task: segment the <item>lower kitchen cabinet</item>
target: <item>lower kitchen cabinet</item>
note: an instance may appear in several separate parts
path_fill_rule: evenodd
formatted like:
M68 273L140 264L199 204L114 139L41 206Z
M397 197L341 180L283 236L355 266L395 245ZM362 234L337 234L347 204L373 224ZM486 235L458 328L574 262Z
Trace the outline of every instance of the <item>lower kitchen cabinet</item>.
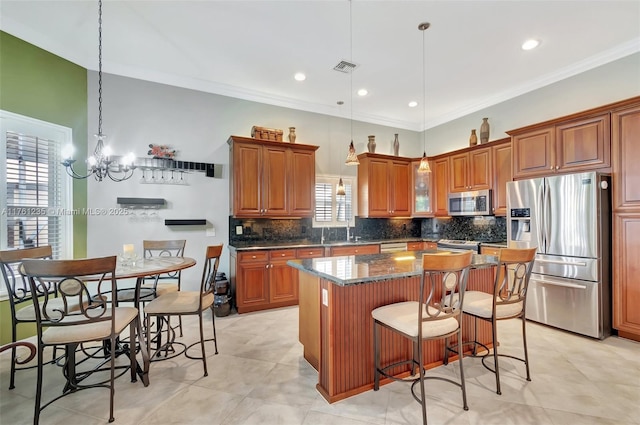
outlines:
M287 260L296 259L296 249L284 249L282 250L267 250L239 252L234 258L233 252L231 257L232 269L231 275L235 288L236 304L238 313L242 313L298 304L298 275L295 270L286 264Z
M618 330L618 334L623 337L640 341L640 282L638 278L640 274L640 237L640 212L632 213L614 213L613 226L614 235L613 240L613 327Z

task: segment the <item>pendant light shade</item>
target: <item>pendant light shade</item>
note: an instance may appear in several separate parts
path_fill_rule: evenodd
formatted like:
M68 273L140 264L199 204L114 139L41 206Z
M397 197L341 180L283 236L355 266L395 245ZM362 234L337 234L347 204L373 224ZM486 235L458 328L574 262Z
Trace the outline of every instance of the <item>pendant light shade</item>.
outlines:
M342 178L341 179L340 177L339 182L336 188L336 195L339 196L346 196L346 193Z
M426 156L426 152L423 152L423 155L420 161L419 166L417 171L420 173L430 173L431 171L428 160Z
M350 166L353 165L359 165L359 160L358 160L353 141L351 141L351 142L348 149L348 154L346 159L345 164Z

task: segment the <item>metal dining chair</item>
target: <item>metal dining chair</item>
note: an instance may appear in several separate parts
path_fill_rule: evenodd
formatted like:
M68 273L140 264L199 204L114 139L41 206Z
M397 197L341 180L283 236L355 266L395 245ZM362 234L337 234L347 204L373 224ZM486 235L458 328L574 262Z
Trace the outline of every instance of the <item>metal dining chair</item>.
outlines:
M138 334L143 358L147 365L148 359L146 348L141 338L142 332L137 307L117 307L109 301L110 290L117 290L115 275L116 256L111 257L71 260L49 260L25 259L22 264L22 272L28 279L31 293L42 293L42 308L37 308L38 299L34 299L37 335L37 380L34 415L34 425L38 424L42 410L60 398L72 393L89 388L104 387L110 389L109 406L109 422L114 421L114 408L116 356L119 352L118 338L128 327L130 344L128 351L132 382L137 380L137 368L135 340ZM63 393L42 405L43 371L43 351L46 346L65 346L66 357L63 373L67 380ZM83 383L90 372L77 373L75 358L78 345L95 341L102 342L109 364L109 378L105 381L89 383ZM56 285L63 308L50 309L51 294L46 290L52 282ZM78 311L70 311L64 307L72 303L79 305ZM98 290L91 296L86 281ZM148 386L148 378L143 376L143 383Z
M0 262L2 277L8 293L11 316L11 343L15 344L18 339L18 327L27 324L33 325L36 321L34 304L32 299L34 295L31 291L27 279L19 272L19 267L24 259L52 259L52 249L50 245L40 247L21 249L0 251ZM26 363L16 358L17 354L16 345L11 345L11 365L9 389L15 388L15 371L21 369L15 365ZM62 300L58 298L51 298L48 306L52 309L60 308ZM52 284L45 289L55 297L57 289ZM76 306L68 306L73 308Z
M157 318L167 316L197 315L199 319L201 357L195 357L188 354L188 350L199 342L186 346L184 352L188 358L203 360L204 376L208 376L203 325L203 314L208 308L211 312L213 331L213 340L216 354L218 354L217 340L215 324L214 303L215 280L223 248L223 244L207 247L204 266L199 291L180 291L165 293L147 304L145 308L145 315L147 338L149 345L151 341L150 328L150 321L153 316ZM171 344L175 343L172 337L166 344ZM157 351L163 350L160 346Z
M493 294L479 291L467 291L462 309L463 313L474 318L474 328L473 341L463 343L473 345L472 355L477 356L478 345L482 347L487 351L481 357L483 366L495 374L497 394L501 394L498 356L505 356L523 362L526 369L526 380L531 382L526 335L526 300L528 286L535 258L537 248L525 249L503 248L500 252L495 277ZM498 352L497 320L520 319L522 323L523 358ZM487 346L477 341L477 319L483 320L491 324L494 363L493 368L486 363L491 351Z
M379 389L381 376L395 380L412 382L411 391L414 399L421 404L422 410L423 424L427 425L425 379L440 379L461 387L464 410L468 410L462 358L459 363L460 373L460 383L447 378L425 376L423 349L423 341L443 339L446 347L448 338L453 336L457 338L459 350L461 350L462 336L461 315L472 256L471 251L461 253L454 253L446 255L424 254L422 261L423 270L420 282L419 299L412 301L400 302L375 308L371 314L374 321L373 333L374 347L374 391ZM412 341L413 347L413 358L393 363L385 366L381 366L381 340L383 327ZM388 372L393 369L406 364L410 364L412 376L418 368L418 378L398 378ZM415 386L420 385L420 395L416 394ZM457 301L452 301L455 296Z

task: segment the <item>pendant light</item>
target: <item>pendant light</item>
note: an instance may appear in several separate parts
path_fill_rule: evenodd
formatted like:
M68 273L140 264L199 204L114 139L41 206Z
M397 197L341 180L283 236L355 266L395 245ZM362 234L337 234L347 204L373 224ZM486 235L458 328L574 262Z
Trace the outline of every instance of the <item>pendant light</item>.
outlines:
M425 31L430 27L430 23L426 22L419 24L418 28L422 33L422 75L423 103L423 126L422 130L423 140L423 155L420 161L418 169L418 173L430 173L431 171L428 160L426 154L426 80L425 72L426 68L425 61L426 61L425 54Z
M336 196L346 196L346 193L345 188L342 177L340 176L338 185L336 187ZM337 103L340 108L344 103L343 101L338 101ZM342 164L340 167L340 174L342 174ZM342 112L338 115L342 116Z
M348 154L346 159L345 164L349 166L355 166L359 165L359 160L358 160L353 141L353 68L350 71L350 100L351 98L350 107L350 131L351 141L348 150ZM352 14L352 2L353 1L349 0L349 22L350 44L350 62L353 63L353 57Z

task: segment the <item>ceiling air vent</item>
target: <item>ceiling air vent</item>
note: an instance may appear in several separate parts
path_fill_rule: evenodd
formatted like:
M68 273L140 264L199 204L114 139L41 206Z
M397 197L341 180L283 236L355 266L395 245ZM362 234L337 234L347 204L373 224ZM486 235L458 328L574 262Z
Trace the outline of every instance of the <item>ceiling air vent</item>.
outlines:
M356 64L343 60L342 59L333 69L335 70L344 73L351 73L357 66Z

